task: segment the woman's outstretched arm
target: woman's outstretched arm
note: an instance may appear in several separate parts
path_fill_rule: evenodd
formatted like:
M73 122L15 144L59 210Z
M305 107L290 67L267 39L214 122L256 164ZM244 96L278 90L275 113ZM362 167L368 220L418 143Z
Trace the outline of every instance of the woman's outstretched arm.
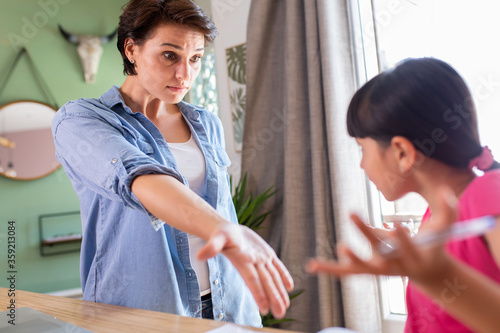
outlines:
M290 303L287 291L293 290L293 281L288 271L274 251L263 239L250 229L244 226L227 221L221 216L206 202L192 191L177 180L167 175L151 174L136 177L132 184L132 191L148 211L173 227L201 238L208 242L198 253L199 259L204 260L221 253L227 257L239 272L253 295L261 312L266 313L270 311L277 318L283 318Z

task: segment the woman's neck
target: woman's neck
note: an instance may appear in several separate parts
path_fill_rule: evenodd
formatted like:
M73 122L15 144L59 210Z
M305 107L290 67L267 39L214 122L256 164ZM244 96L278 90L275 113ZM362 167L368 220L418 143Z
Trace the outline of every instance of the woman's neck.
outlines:
M137 82L137 78L134 76L128 76L119 90L124 100L126 105L130 107L133 112L139 112L144 114L148 118L152 120L158 117L163 113L178 113L179 111L177 105L168 105L166 104L156 97L152 95L147 91Z

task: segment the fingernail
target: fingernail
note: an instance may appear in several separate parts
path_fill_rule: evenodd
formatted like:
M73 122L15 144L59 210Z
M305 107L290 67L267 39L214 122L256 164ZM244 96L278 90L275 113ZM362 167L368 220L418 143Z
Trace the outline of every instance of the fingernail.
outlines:
M267 315L269 312L269 304L266 300L265 302L262 302L259 307L260 311L261 314L263 315Z
M273 312L273 314L274 318L279 320L280 319L284 318L285 313L281 313Z
M313 273L316 267L316 263L312 260L311 260L306 263L305 270L309 273Z

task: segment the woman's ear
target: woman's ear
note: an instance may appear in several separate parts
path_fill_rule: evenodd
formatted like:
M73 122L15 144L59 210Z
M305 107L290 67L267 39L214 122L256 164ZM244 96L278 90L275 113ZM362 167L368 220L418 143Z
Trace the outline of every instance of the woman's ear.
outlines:
M406 174L410 172L418 163L419 159L418 152L412 142L406 138L401 136L394 136L391 141L391 146L395 155L394 156L402 174Z
M126 38L124 42L124 48L125 54L129 60L134 59L134 54L136 47L133 40L130 38Z

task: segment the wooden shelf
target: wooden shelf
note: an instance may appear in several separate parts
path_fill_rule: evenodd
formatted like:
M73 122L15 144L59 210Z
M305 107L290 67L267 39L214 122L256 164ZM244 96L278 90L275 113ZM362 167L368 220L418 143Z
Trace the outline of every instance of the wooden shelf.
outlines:
M76 252L80 251L80 244L82 240L82 234L80 218L80 211L74 211L70 212L67 212L51 214L39 215L40 256L48 256Z
M70 243L81 242L82 241L82 237L79 233L78 235L72 235L66 236L56 237L45 239L40 243L44 246L50 246L54 245Z

